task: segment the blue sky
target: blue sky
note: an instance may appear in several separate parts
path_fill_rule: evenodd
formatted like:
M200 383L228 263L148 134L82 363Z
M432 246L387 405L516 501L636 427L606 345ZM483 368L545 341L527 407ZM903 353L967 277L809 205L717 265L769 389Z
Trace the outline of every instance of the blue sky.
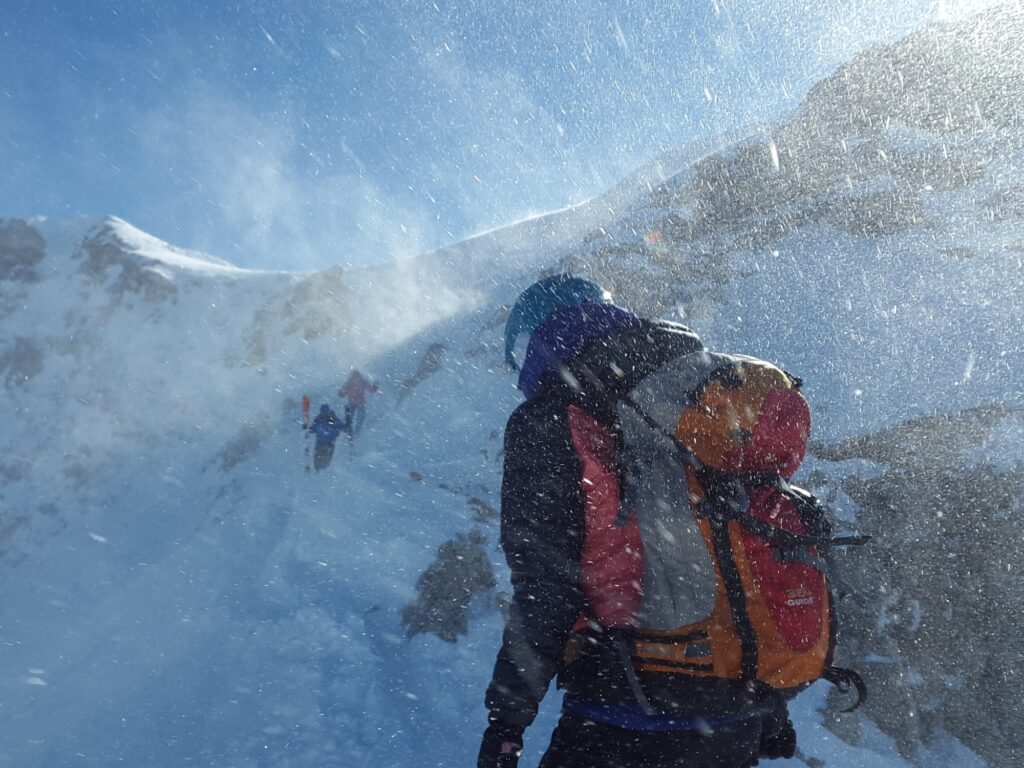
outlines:
M597 194L663 151L771 118L794 106L814 82L871 42L893 39L923 24L968 13L978 3L926 0L775 0L653 0L643 3L590 0L367 2L191 2L6 1L0 43L0 216L118 215L159 237L251 267L305 269L335 264L361 265L407 256Z

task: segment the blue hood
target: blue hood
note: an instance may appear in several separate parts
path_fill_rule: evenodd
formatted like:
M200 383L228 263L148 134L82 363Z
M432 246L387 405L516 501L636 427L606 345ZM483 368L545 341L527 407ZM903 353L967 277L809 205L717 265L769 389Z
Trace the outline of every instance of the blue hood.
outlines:
M532 332L517 386L529 398L539 390L547 374L556 374L560 364L584 348L592 340L611 335L628 323L638 319L632 312L611 304L583 304L558 309Z
M558 308L593 303L610 303L610 296L597 284L585 279L566 274L557 274L538 281L525 290L519 297L512 308L505 329L505 356L507 364L515 369L517 365L514 355L514 346L517 338L523 334L529 335Z

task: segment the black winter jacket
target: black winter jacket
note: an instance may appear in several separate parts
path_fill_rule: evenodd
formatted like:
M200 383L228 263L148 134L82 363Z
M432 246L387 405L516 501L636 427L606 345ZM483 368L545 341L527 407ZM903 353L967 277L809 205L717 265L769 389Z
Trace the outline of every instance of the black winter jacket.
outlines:
M493 721L516 729L529 727L553 678L563 671L560 681L571 693L604 701L633 701L620 661L597 645L566 673L563 662L574 624L586 611L586 601L580 582L585 523L584 497L581 488L582 466L569 430L568 409L575 404L617 436L616 406L618 398L665 361L703 348L697 336L680 325L661 321L638 320L611 337L591 342L544 380L545 387L515 410L506 426L503 482L501 494L501 544L510 567L513 592L511 610L485 702Z

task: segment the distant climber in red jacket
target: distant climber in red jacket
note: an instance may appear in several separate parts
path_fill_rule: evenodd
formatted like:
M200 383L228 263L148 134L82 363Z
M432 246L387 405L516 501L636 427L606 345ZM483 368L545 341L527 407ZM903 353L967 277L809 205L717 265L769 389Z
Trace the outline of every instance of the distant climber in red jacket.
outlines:
M366 398L368 393L374 393L378 391L376 383L371 382L357 370L353 369L345 383L338 392L338 396L346 398L344 425L350 441L360 433L365 417Z

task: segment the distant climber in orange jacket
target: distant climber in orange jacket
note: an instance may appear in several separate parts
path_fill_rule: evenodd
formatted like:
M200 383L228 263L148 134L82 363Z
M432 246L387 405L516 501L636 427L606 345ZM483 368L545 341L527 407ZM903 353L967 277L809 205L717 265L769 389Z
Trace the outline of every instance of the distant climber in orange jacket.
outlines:
M344 426L351 442L360 432L365 418L366 397L368 393L374 393L378 391L376 383L371 382L357 370L353 369L345 383L338 392L338 396L346 398Z

